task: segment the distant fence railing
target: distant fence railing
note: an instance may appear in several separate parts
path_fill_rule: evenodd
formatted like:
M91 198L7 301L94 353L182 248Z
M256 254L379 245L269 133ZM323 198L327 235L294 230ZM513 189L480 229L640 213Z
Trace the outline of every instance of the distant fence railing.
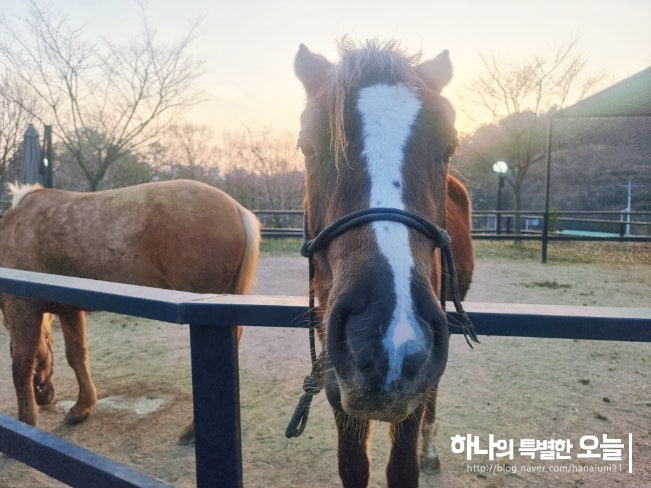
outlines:
M651 241L651 212L574 211L550 212L550 227L547 239L555 241L590 240L639 241ZM474 210L472 218L472 233L474 239L498 240L518 239L523 240L543 240L544 212L517 211ZM302 224L303 210L253 210L263 225L262 230L263 236L277 238L301 238L303 231Z
M83 309L102 310L189 326L195 427L196 483L197 488L219 487L230 488L243 486L237 343L235 324L254 326L307 327L306 297L213 295L198 294L0 268L0 292L77 306ZM466 309L479 336L486 335L651 342L651 309L468 303ZM70 486L106 488L167 487L171 485L91 452L57 437L0 414L0 451ZM455 312L448 312L451 325L459 319ZM450 332L461 332L452 326Z
M618 212L596 211L554 211L549 213L549 233L548 238L552 240L589 240L593 239L647 241L651 240L651 212ZM473 237L480 238L516 238L543 239L544 222L545 216L544 212L520 211L495 211L475 210L472 217L472 227Z
M541 262L547 263L548 242L569 241L606 241L629 242L651 242L651 212L627 212L554 211L550 213L526 211L481 211L473 211L471 226L473 240L484 240L541 241ZM254 210L262 224L262 236L270 238L301 238L303 234L302 220L303 210Z
M263 237L278 238L301 238L303 235L303 218L304 214L303 210L252 210L260 221L262 225L262 233Z

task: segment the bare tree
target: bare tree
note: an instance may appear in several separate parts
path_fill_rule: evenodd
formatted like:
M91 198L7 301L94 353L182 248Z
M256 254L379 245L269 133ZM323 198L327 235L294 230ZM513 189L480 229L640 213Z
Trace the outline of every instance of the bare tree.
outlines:
M24 85L5 72L0 80L0 192L11 178L17 178L19 166L23 137L28 125L32 120L31 114L36 106L36 102Z
M548 57L537 55L517 63L500 62L495 56L480 55L484 73L471 84L469 92L477 96L477 104L486 110L492 120L494 138L478 137L478 132L462 141L464 152L483 160L488 173L497 156L507 161L510 171L505 180L514 188L515 210L522 210L522 186L531 166L543 160L545 153L544 116L576 101L595 89L603 79L603 75L584 76L586 61L576 53L576 40L557 47ZM482 141L491 141L489 148ZM494 143L499 139L499 149Z
M274 135L271 129L257 130L250 126L238 133L228 133L224 135L221 160L227 167L225 186L226 191L235 195L245 205L259 209L280 210L301 208L304 192L304 172L301 159L296 148L296 137L289 133ZM283 222L275 221L273 225L282 226ZM259 197L253 199L254 194Z
M186 178L201 181L218 187L221 183L220 164L221 150L216 146L213 135L213 131L208 125L199 125L186 122L170 126L166 131L159 133L159 137L140 149L139 154L140 161L148 165L157 172L160 178Z
M219 153L213 141L213 132L211 128L205 125L198 125L190 123L185 123L176 125L170 128L170 139L173 144L171 149L173 161L184 168L188 176L194 179L200 178L205 172L207 168L218 169L218 163Z
M164 46L158 43L156 32L149 24L144 8L140 5L141 29L139 35L124 43L111 42L91 43L84 39L82 29L73 29L57 10L44 8L37 0L32 0L28 17L19 19L15 26L6 19L0 19L0 62L21 79L48 109L32 115L38 120L52 124L54 134L76 161L88 181L90 190L96 190L110 166L127 153L133 152L153 139L157 132L168 126L183 112L200 100L200 95L193 85L200 73L201 63L189 56L189 48L195 37L196 23L176 43Z

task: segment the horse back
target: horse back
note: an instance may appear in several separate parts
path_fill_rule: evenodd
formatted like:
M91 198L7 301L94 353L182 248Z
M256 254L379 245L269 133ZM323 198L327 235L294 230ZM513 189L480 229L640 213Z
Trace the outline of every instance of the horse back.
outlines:
M0 223L0 265L28 270L202 293L237 292L238 279L245 264L257 260L257 220L232 198L218 189L195 181L173 180L92 193L80 193L49 189L38 190L25 195L18 206L7 213ZM247 226L243 221L243 215L247 216Z

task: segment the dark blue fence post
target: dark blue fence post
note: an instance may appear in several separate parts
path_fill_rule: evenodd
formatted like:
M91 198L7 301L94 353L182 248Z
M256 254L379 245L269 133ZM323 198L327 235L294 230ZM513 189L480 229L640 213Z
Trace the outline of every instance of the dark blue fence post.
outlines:
M196 472L197 488L215 487L238 488L243 486L242 479L241 438L238 359L237 348L237 327L211 325L190 325L191 356L195 429Z

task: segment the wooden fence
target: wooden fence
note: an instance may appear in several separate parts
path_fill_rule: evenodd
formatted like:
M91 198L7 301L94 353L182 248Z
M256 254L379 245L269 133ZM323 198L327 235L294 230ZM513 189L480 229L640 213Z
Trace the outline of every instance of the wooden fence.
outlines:
M73 305L87 309L101 310L190 326L190 338L194 410L196 433L196 483L198 488L242 486L242 468L238 362L235 324L274 327L306 327L307 306L305 297L215 295L197 294L0 268L0 292ZM474 324L478 335L490 335L651 342L651 309L467 303L466 309ZM0 451L54 478L74 487L167 487L171 485L144 474L6 416L0 414ZM450 322L455 323L455 313L449 312ZM451 326L451 332L460 332Z

